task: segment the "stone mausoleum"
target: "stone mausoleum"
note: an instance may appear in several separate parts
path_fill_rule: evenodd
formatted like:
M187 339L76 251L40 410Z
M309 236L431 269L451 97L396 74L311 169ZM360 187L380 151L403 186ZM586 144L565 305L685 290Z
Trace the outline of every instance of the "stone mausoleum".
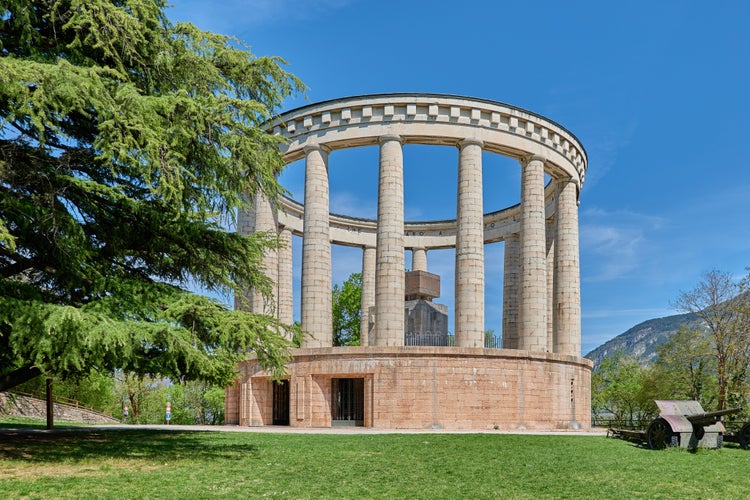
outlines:
M587 166L586 152L574 134L543 116L496 101L449 95L419 94L385 94L344 98L309 105L284 113L269 125L268 132L285 136L284 157L287 163L305 160L304 203L283 197L275 207L261 196L254 200L254 210L239 215L239 232L275 231L282 247L266 254L264 265L276 284L272 303L267 303L250 289L247 302L253 311L272 314L288 324L293 322L292 235L302 237L301 324L307 334L279 382L273 381L252 356L239 366L240 376L226 394L226 423L246 426L287 425L293 427L325 427L351 425L388 429L588 429L590 425L590 377L593 363L581 357L578 201ZM404 218L403 147L413 143L458 148L457 219L413 223ZM376 145L379 149L378 204L376 220L329 213L328 157L341 149ZM362 249L362 307L361 346L333 348L331 302L332 270L331 245L345 245ZM521 182L519 204L483 214L482 153L501 155L518 160ZM502 348L485 348L485 245L504 244L504 272L490 279L503 279ZM439 297L439 277L427 270L427 253L439 249L455 249L454 342L447 343L447 308L431 299ZM411 272L406 272L406 253L411 255Z

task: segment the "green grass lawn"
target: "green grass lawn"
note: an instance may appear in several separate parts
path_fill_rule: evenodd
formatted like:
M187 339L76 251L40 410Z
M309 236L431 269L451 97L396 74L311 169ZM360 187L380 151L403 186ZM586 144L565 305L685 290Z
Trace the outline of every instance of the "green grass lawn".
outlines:
M5 498L200 498L222 496L237 498L281 497L290 498L590 498L750 498L750 452L735 447L691 453L680 450L650 451L626 442L602 437L483 434L366 434L358 435L239 433L87 429L81 428L29 435L0 429L0 497Z

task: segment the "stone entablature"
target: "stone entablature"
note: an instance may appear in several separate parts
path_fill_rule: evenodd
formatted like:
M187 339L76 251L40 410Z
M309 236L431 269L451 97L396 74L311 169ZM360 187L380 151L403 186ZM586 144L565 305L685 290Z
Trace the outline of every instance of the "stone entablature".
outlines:
M573 134L551 120L518 107L488 100L457 96L433 94L386 94L349 97L327 101L298 108L282 114L267 129L288 138L289 142L284 151L286 161L291 162L304 157L304 146L311 141L325 146L331 150L377 144L377 137L394 133L402 137L405 144L457 145L468 136L484 142L483 149L520 160L532 153L546 157L550 171L560 169L567 176L574 178L580 188L584 180L587 158L584 148Z
M417 221L404 221L404 247L409 248L422 248L428 250L454 248L457 234L457 221L453 220ZM329 213L330 229L329 237L332 244L354 247L375 246L376 238L377 220ZM520 228L520 204L483 215L483 227L484 243L494 243L503 241L510 235L518 233ZM304 236L303 226L304 204L283 196L279 201L278 224L290 230L295 236ZM545 218L554 216L557 191L553 183L549 183L545 191Z

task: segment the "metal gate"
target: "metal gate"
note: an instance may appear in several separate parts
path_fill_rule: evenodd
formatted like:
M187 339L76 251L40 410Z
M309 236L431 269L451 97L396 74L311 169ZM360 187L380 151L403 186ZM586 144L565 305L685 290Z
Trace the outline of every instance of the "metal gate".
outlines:
M332 381L332 426L364 426L364 378L334 378Z
M272 425L289 425L289 380L280 380L272 383L273 387L273 402Z

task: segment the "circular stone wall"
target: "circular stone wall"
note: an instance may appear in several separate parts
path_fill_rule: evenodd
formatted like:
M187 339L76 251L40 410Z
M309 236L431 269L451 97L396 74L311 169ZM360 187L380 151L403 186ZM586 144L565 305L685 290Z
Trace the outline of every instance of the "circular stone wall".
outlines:
M590 428L590 378L591 364L589 360L551 354L531 353L512 350L422 347L381 348L340 347L324 349L295 349L293 360L287 366L289 385L289 425L293 427L332 427L332 379L363 379L363 426L386 429L507 430L574 430ZM241 382L234 387L226 418L234 417L231 423L250 426L273 425L273 382L255 360L241 364Z

